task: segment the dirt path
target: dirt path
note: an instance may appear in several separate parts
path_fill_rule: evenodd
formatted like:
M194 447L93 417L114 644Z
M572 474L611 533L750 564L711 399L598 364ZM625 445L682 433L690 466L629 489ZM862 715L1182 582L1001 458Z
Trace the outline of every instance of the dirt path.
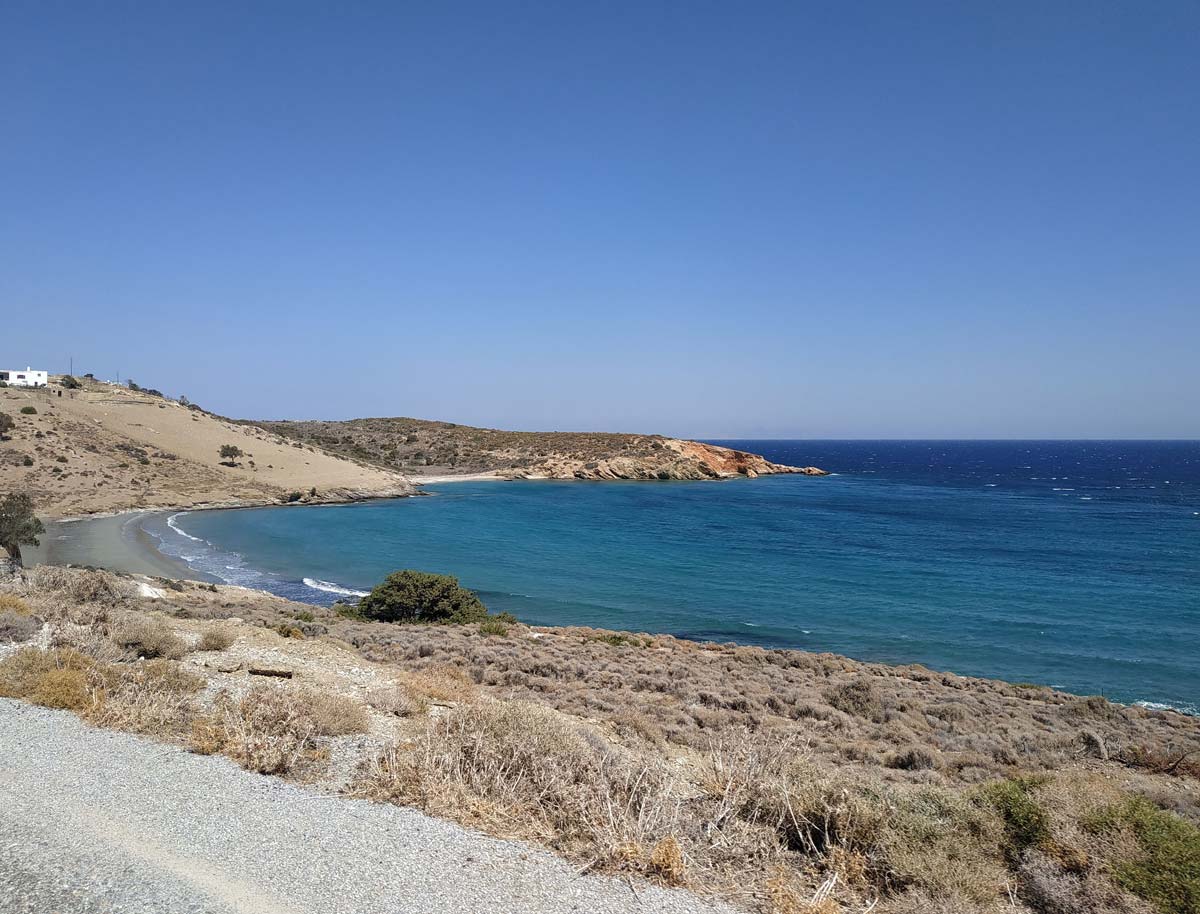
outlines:
M624 881L579 875L568 863L524 845L490 839L408 809L337 798L248 773L222 759L198 756L117 732L91 729L69 714L0 699L0 910L17 914L91 914L97 912L252 914L578 914L730 914L730 908L708 905L685 893L639 887L636 894Z

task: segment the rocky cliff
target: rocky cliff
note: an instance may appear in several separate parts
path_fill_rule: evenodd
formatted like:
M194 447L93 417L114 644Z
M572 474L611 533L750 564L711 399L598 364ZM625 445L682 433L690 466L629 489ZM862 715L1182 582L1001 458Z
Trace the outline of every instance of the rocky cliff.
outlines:
M632 455L619 454L595 460L582 461L566 457L552 457L526 468L501 470L497 474L509 478L591 479L598 480L691 480L718 479L792 473L817 476L828 475L826 471L815 467L794 467L770 462L760 455L694 441L660 438L653 441L649 452Z

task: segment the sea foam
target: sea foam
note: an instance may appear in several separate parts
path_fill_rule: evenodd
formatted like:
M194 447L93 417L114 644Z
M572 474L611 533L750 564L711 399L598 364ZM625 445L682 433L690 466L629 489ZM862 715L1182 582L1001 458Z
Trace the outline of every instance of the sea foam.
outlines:
M178 534L190 540L197 542L205 542L201 538L190 535L179 527L176 523L176 518L187 515L187 512L179 512L168 517L167 521L167 525Z
M310 588L320 591L342 595L359 597L366 596L368 592L346 588L339 585L333 582L324 581L307 577L302 578L303 584Z

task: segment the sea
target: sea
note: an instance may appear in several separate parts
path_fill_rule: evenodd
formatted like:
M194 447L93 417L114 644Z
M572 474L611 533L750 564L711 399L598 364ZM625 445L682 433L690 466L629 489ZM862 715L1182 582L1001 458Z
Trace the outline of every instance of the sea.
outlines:
M717 482L455 482L428 486L427 496L340 506L189 512L149 516L144 527L167 553L214 577L307 602L352 601L395 569L411 568L454 575L489 605L535 625L580 625L812 651L1052 686L1068 691L1200 714L1200 441L873 441L743 440L714 442L762 454L775 462L826 467L830 477L778 476Z

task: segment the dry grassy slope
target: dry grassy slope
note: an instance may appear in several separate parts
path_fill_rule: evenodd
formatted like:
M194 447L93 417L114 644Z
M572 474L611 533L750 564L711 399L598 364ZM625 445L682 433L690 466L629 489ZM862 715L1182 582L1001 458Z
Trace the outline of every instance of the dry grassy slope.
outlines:
M43 390L0 388L0 411L11 415L17 424L9 439L0 443L0 491L28 490L43 516L65 516L139 508L279 502L290 491L304 492L304 501L343 501L357 498L407 494L413 489L401 475L312 449L250 425L233 423L169 400L90 380L82 390L62 391L54 384ZM217 452L223 444L234 444L246 452L235 467L221 465ZM22 406L36 408L36 415L21 414ZM315 487L316 499L307 495Z
M401 417L360 419L345 421L263 421L258 424L272 431L356 459L415 474L490 473L512 478L605 479L702 479L798 472L823 476L816 468L794 468L772 463L757 455L695 442L650 435L562 432L516 432Z

